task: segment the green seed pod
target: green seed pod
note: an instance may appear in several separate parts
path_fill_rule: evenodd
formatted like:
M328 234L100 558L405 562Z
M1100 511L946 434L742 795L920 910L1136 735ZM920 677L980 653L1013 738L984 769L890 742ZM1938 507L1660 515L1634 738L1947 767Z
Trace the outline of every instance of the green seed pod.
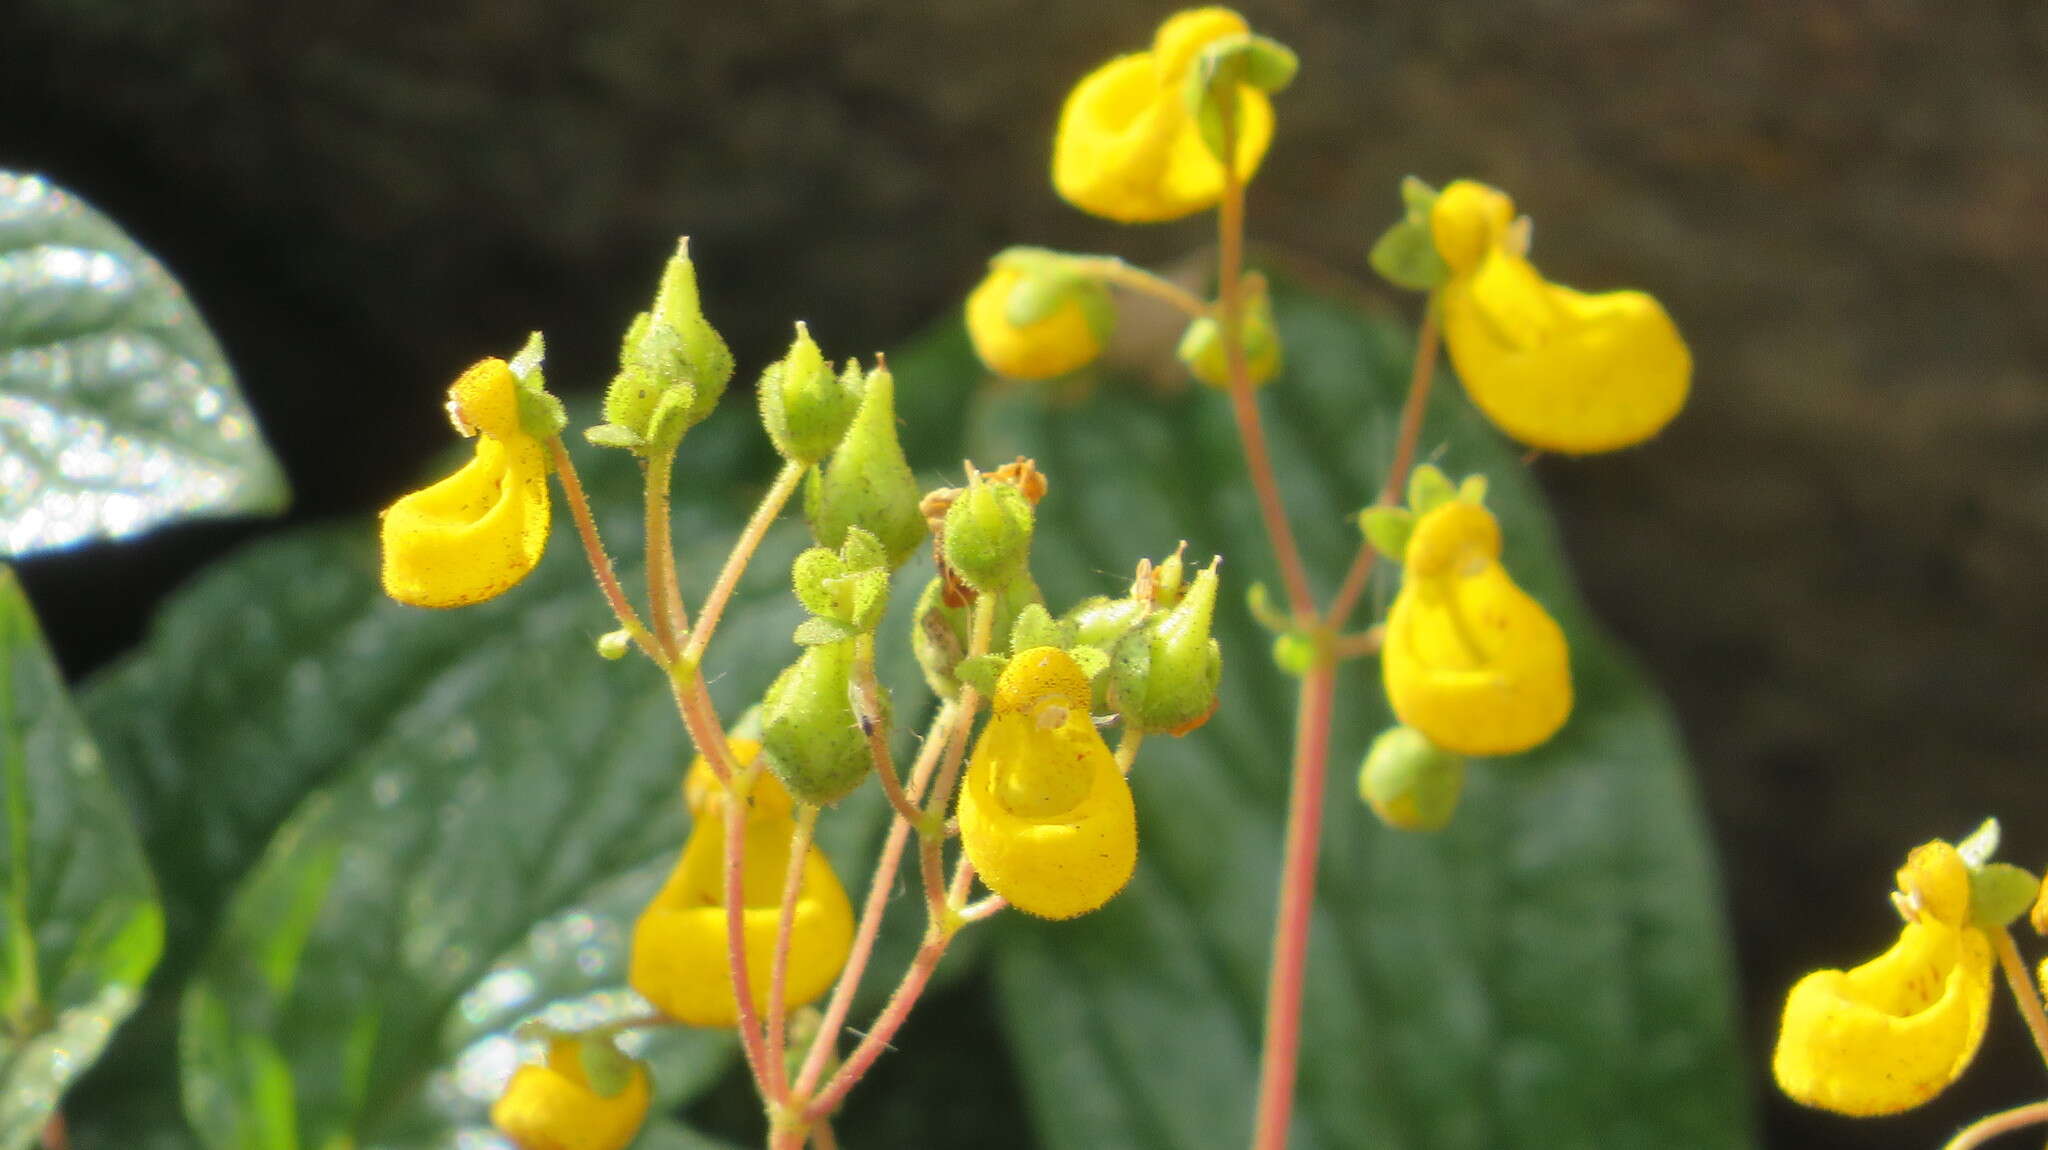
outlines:
M1117 643L1108 675L1108 702L1134 729L1146 733L1184 734L1202 725L1215 707L1222 669L1221 648L1210 635L1219 580L1215 561L1188 586L1179 604L1169 611L1155 614Z
M850 363L846 375L836 376L802 321L796 323L796 337L785 357L764 370L758 388L763 425L779 452L788 460L807 465L824 458L840 442L860 407L862 378L857 367Z
M854 652L854 639L808 647L773 683L764 697L762 712L762 746L768 767L798 801L821 805L837 802L858 787L872 768L870 752L852 705L850 691ZM887 698L882 699L886 723Z
M969 651L972 606L950 607L943 602L943 581L934 577L921 594L912 615L912 650L933 692L943 698L952 696L960 688L954 669ZM1028 575L1013 582L996 594L993 636L998 643L1013 630L1017 618L1027 606L1044 603L1042 594Z
M1422 733L1406 726L1394 726L1375 738L1358 775L1360 796L1383 822L1396 829L1415 831L1439 831L1451 821L1461 795L1466 763L1463 757L1435 746Z
M920 493L898 440L895 417L893 376L880 364L867 375L858 413L831 456L811 473L806 485L805 510L814 538L825 547L840 548L849 527L859 525L875 535L886 548L891 569L904 563L926 537L927 524L919 508Z
M998 592L1027 570L1034 520L1033 509L1021 491L1009 484L976 480L949 506L944 519L943 538L946 564L966 583L982 593Z

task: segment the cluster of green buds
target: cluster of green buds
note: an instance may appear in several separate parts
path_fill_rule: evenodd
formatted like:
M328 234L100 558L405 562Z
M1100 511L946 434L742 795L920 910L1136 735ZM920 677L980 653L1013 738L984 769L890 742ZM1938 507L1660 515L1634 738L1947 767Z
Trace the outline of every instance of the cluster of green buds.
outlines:
M890 582L889 558L880 540L866 528L851 525L838 552L815 546L799 555L792 570L797 598L812 615L795 630L794 641L804 648L796 661L778 676L765 695L761 716L763 752L767 766L798 801L815 805L837 803L864 781L873 765L865 732L888 723L888 696L877 687L872 698L863 698L854 688L858 660L872 660L873 635L888 605Z
M893 376L880 356L860 382L858 407L835 446L807 474L803 505L815 539L824 547L841 547L852 527L863 527L883 545L890 570L901 566L926 538L926 522L919 509L919 490L897 435ZM777 442L792 463L805 464L804 457L783 443L810 448L827 436L816 434L845 403L802 367L800 354L807 337L801 335L779 378L776 399L763 392L763 413L780 413L786 430ZM858 368L850 363L835 386L845 392Z
M586 438L595 445L626 449L644 457L672 453L687 430L709 417L734 373L734 360L724 340L703 315L695 270L684 238L665 267L651 309L634 317L621 344L620 366L605 394L603 409L605 423L587 430Z
M988 474L970 469L968 486L932 491L923 502L933 527L940 572L920 596L912 631L913 649L934 690L947 695L963 680L990 694L1006 662L1000 642L1007 637L1009 653L1051 646L1067 652L1091 679L1093 709L1117 716L1129 731L1181 735L1200 726L1215 708L1222 672L1221 650L1211 635L1221 560L1188 578L1183 546L1158 564L1142 559L1128 593L1121 597L1094 596L1055 618L1031 576L1028 562L1035 521L1034 505L1045 492L1045 480L1030 460L1020 459ZM970 659L971 604L985 595L992 600L992 651Z

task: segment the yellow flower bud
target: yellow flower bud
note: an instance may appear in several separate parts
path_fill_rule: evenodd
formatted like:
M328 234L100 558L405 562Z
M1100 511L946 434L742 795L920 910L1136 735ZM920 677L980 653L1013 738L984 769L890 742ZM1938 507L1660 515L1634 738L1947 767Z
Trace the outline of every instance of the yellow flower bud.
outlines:
M1562 631L1541 605L1515 585L1499 562L1501 540L1497 522L1483 506L1460 499L1448 502L1420 517L1409 540L1402 585L1389 614L1382 657L1383 681L1396 716L1445 750L1470 755L1504 755L1526 750L1547 740L1567 719L1573 703L1568 651Z
M609 1096L595 1088L585 1068L581 1041L565 1037L550 1040L544 1065L523 1065L516 1070L504 1093L490 1108L491 1123L523 1150L623 1150L637 1135L650 1106L650 1082L644 1065L627 1059L630 1076L622 1088Z
M1820 970L1803 977L1789 993L1773 1062L1774 1076L1787 1095L1802 1103L1844 1114L1866 1116L1896 1113L1927 1102L1961 1074L1972 1059L1985 1031L1992 991L1993 954L1987 934L1969 923L1969 872L1950 844L1937 841L1915 850L1900 874L1899 906L1909 917L1896 943L1881 956L1850 970Z
M449 391L449 413L459 432L477 437L474 459L451 476L397 500L382 515L383 585L392 598L418 607L448 608L481 602L503 593L530 573L543 554L550 525L546 453L542 441L522 428L518 380L505 360L486 359L467 370Z
M1022 319L1014 302L1018 288L1028 286L1030 269L998 260L969 296L965 307L966 325L977 355L993 372L1016 379L1033 380L1045 379L1075 371L1096 359L1102 351L1110 309L1105 290L1093 281L1074 281L1049 302L1051 309L1037 319Z
M723 865L726 839L723 810L730 796L700 756L687 778L684 790L695 820L677 867L635 925L628 983L652 1004L682 1024L706 1027L731 1027L739 1016L729 971ZM756 773L749 791L743 866L743 910L746 964L755 1009L766 1010L780 903L794 827L792 799L774 776ZM813 845L806 853L795 911L785 1001L791 1009L815 1001L831 988L851 948L855 921L846 893L822 852ZM744 767L758 755L758 744L736 738L728 745L735 762Z
M1469 181L1458 181L1443 190L1432 209L1431 226L1438 251L1451 274L1442 289L1443 331L1452 361L1471 399L1505 433L1533 447L1574 454L1608 451L1640 443L1660 431L1682 408L1690 388L1692 356L1667 313L1654 298L1637 290L1586 294L1544 280L1525 257L1513 232L1513 203L1501 192Z
M1128 223L1171 221L1207 208L1221 198L1225 170L1203 141L1185 95L1188 73L1205 45L1250 31L1241 17L1225 8L1204 8L1180 12L1159 27L1152 50L1114 58L1082 79L1063 106L1055 139L1052 178L1059 195L1090 214ZM1239 180L1249 180L1262 160L1273 132L1273 112L1265 92L1240 84L1236 114L1236 168Z
M1071 918L1099 908L1127 884L1136 863L1137 831L1131 790L1089 714L1092 685L1071 656L1056 647L1026 649L1009 662L997 684L990 719L974 748L957 809L964 852L990 888L1027 913L1054 919Z

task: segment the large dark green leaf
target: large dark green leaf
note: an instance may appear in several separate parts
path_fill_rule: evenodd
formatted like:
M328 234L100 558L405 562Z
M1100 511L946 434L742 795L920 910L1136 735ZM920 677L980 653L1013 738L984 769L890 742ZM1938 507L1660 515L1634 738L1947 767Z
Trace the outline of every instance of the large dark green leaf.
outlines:
M685 826L677 787L687 746L659 677L641 661L603 662L591 645L609 621L566 526L535 576L495 603L455 612L417 612L382 599L365 527L289 537L225 563L168 607L144 648L93 686L92 711L122 778L152 812L148 838L169 869L181 936L198 942L217 931L185 998L182 1033L186 1108L208 1147L315 1147L343 1134L366 1146L439 1146L481 1128L483 1110L523 1053L510 1029L535 1015L567 1025L635 1008L623 989L623 950L633 920L671 864ZM727 616L710 663L720 708L733 717L796 650L789 636L801 613L785 588L802 531L789 523L774 532ZM744 413L734 410L692 436L679 476L678 534L693 583L708 582L747 507L730 477L760 463ZM648 1047L664 1100L682 1099L707 1084L733 1057L728 1040L671 1033ZM821 823L821 840L857 891L880 819L879 796L863 793ZM638 548L631 469L618 458L594 466L593 485L616 554ZM916 672L901 658L885 663L884 676L907 692ZM222 917L220 898L263 852ZM906 573L898 598L915 595L918 576ZM164 1090L142 1083L140 1111ZM123 1125L87 1143L118 1145Z
M113 1031L130 1014L163 943L162 916L146 863L122 803L43 643L35 617L12 572L0 567L0 808L0 998L0 1146L10 1150L32 1144L67 1086L96 1059Z
M1554 611L1572 638L1580 704L1567 730L1536 754L1479 765L1453 828L1434 837L1383 830L1357 799L1352 779L1369 737L1389 721L1372 662L1349 667L1342 678L1307 992L1297 1147L1732 1147L1749 1141L1717 884L1685 761L1665 707L1572 593L1547 512L1516 451L1486 428L1447 381L1433 399L1422 448L1454 474L1486 472L1508 538L1508 567ZM1293 695L1240 602L1254 578L1276 584L1225 401L1203 390L1160 401L1113 384L1080 406L1050 406L1035 391L1004 391L979 406L969 443L978 460L1033 454L1052 477L1033 565L1055 605L1113 588L1138 551L1160 556L1185 537L1195 557L1223 553L1230 604L1218 621L1227 661L1223 706L1195 736L1148 741L1134 776L1144 843L1135 883L1104 911L1073 924L1008 923L997 941L1000 992L1047 1146L1201 1148L1239 1143L1249 1131L1281 840ZM1280 476L1310 562L1327 592L1358 540L1347 514L1367 502L1383 472L1405 383L1407 348L1397 329L1294 291L1278 300L1291 370L1262 395ZM895 362L906 393L978 375L962 336L952 329Z
M20 555L100 537L124 538L176 518L281 510L287 495L282 473L266 448L218 346L181 288L159 264L102 214L39 177L0 171L0 446L0 555Z

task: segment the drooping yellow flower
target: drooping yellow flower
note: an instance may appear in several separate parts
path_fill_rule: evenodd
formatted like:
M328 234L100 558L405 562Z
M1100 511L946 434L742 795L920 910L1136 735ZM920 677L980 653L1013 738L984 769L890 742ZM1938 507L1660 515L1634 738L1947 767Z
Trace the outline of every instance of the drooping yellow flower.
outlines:
M529 574L543 554L550 525L546 451L541 441L521 427L517 380L507 362L493 357L471 367L450 387L448 411L459 432L477 438L474 458L454 474L422 490L404 496L384 511L381 528L384 588L393 599L419 607L446 608L478 603L503 593Z
M1820 970L1803 977L1788 995L1773 1063L1774 1076L1787 1095L1804 1104L1849 1115L1872 1116L1899 1112L1926 1103L1960 1075L1973 1057L1985 1031L1992 992L1993 952L1985 931L1971 924L1969 869L1950 843L1937 840L1914 850L1898 876L1900 894L1894 900L1907 920L1896 943L1879 957L1850 970Z
M1442 289L1443 332L1453 362L1472 401L1505 433L1536 448L1573 454L1609 451L1642 442L1661 430L1682 408L1690 387L1692 356L1663 307L1651 295L1631 290L1586 294L1546 281L1525 257L1523 238L1516 235L1513 203L1504 193L1471 181L1456 181L1444 189L1431 212L1431 232L1450 274Z
M1533 748L1555 733L1570 714L1573 696L1568 651L1562 631L1541 605L1520 589L1501 566L1501 534L1495 518L1477 502L1454 498L1420 516L1405 551L1403 582L1388 617L1382 654L1383 681L1391 706L1401 722L1423 733L1437 747L1468 755L1504 755Z
M1103 350L1103 340L1079 296L1071 293L1041 319L1025 324L1011 323L1011 301L1014 290L1026 280L1026 270L997 261L967 299L965 311L967 328L977 355L993 372L1016 379L1033 380L1045 379L1075 371L1093 361ZM1077 285L1079 290L1101 292L1098 285Z
M726 838L723 810L729 796L701 755L689 771L684 790L695 820L676 868L635 925L628 984L667 1015L689 1026L732 1027L739 1018L729 970L723 868ZM749 790L743 869L744 933L750 995L757 1010L767 1009L780 902L794 829L793 801L774 776L757 772ZM793 923L785 1002L792 1009L816 1000L831 988L850 951L855 923L845 891L822 852L814 845L806 853ZM729 745L735 764L750 765L761 749L755 741L734 738Z
M1244 19L1226 8L1212 7L1182 11L1160 25L1151 50L1115 58L1086 76L1070 94L1062 110L1054 144L1052 180L1061 197L1089 213L1125 223L1160 222L1179 218L1213 206L1222 195L1225 170L1204 142L1186 104L1185 87L1190 67L1207 44L1249 32ZM1237 174L1248 181L1262 160L1273 133L1273 111L1266 93L1242 84L1236 114Z
M637 1062L630 1063L630 1076L618 1093L608 1096L595 1089L585 1068L579 1044L574 1039L560 1038L550 1041L544 1065L521 1065L490 1112L492 1124L523 1150L622 1150L636 1137L650 1106L650 1084L645 1068Z
M1023 911L1053 920L1071 918L1099 908L1126 885L1135 867L1137 847L1135 812L1129 785L1088 713L1093 691L1085 674L1064 650L1041 646L1013 657L998 681L990 718L973 751L958 807L962 847L988 887Z

